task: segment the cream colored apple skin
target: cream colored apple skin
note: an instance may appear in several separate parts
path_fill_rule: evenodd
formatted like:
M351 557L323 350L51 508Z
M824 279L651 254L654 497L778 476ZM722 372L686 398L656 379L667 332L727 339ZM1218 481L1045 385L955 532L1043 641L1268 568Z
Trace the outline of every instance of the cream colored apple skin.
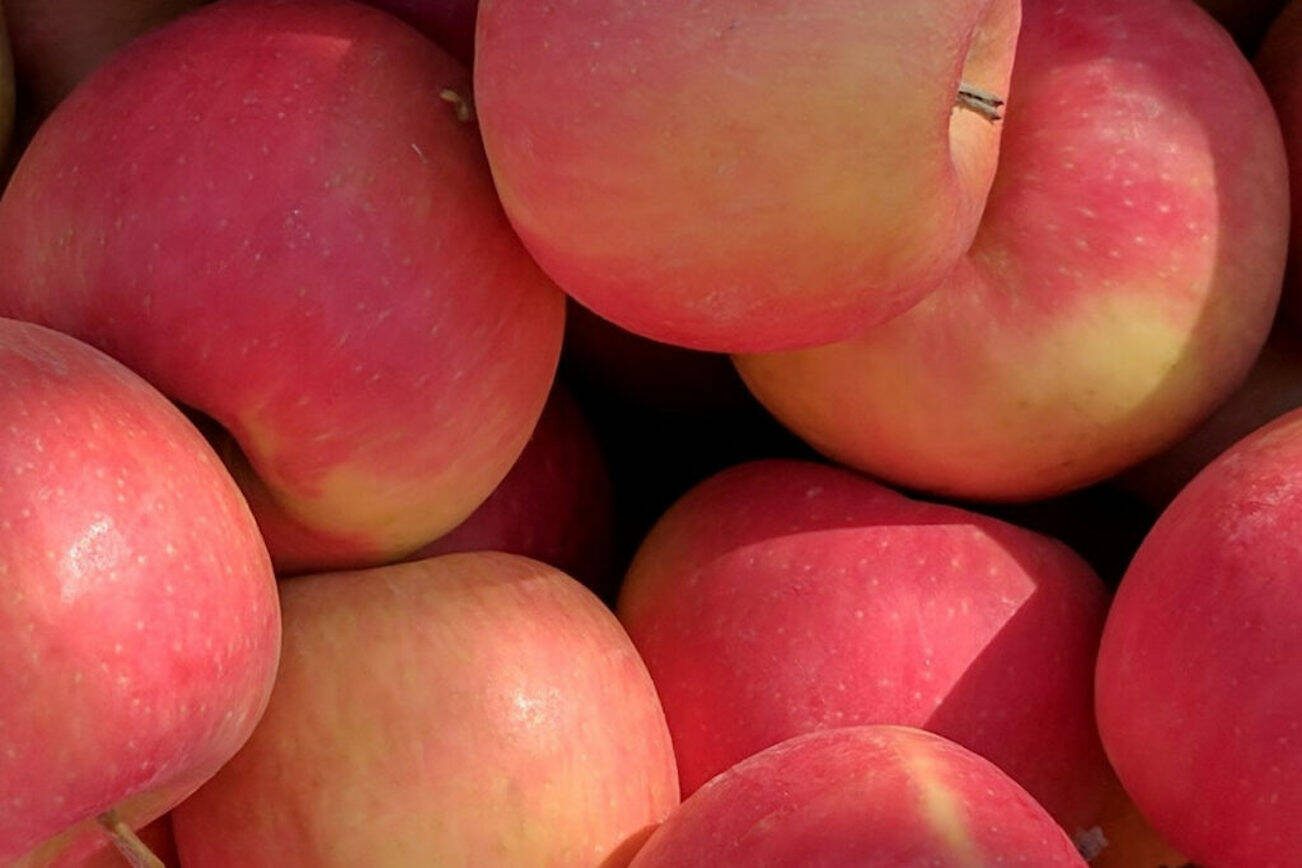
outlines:
M524 557L470 552L359 572L302 577L281 583L285 633L283 662L267 713L247 745L220 773L172 814L178 853L186 868L212 866L501 865L598 865L662 820L679 800L669 733L650 676L623 629L597 598L565 574Z
M910 306L935 285L971 242L997 158L1000 129L971 112L952 113L961 80L999 94L1006 90L1019 25L1017 0L809 0L799 4L725 0L632 3L615 0L482 0L478 15L475 67L476 104L486 149L504 207L532 255L565 291L600 315L644 337L695 349L738 352L809 346L845 338Z
M1105 478L1169 446L1214 409L1240 383L1266 338L1279 293L1288 234L1287 168L1279 128L1261 85L1226 33L1186 0L1079 0L1070 4L1027 0L998 171L980 230L968 255L942 288L896 319L844 343L800 352L740 357L737 366L757 397L788 426L829 457L900 484L933 492L976 499L1029 500L1050 496Z
M108 351L178 402L206 413L232 434L223 451L255 513L279 572L360 567L395 560L460 523L490 494L519 456L541 412L554 376L563 333L564 297L528 257L500 209L477 133L438 95L446 89L468 93L468 72L412 29L379 10L340 0L226 1L205 7L134 41L88 78L50 117L25 152L0 203L0 312L55 327Z

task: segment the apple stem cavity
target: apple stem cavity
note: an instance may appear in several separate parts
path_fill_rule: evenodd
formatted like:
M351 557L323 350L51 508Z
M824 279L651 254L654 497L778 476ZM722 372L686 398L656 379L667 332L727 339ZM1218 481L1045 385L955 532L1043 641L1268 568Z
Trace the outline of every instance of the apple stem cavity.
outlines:
M98 816L97 821L109 834L118 851L132 868L164 868L164 863L140 839L130 825L123 821L114 810L111 809Z
M1005 105L1005 101L996 94L987 91L964 82L960 84L955 104L960 108L968 110L980 115L992 124L1003 119L1001 108Z
M462 123L470 123L474 118L474 109L470 99L449 88L444 88L439 94L440 99L453 106L456 118Z

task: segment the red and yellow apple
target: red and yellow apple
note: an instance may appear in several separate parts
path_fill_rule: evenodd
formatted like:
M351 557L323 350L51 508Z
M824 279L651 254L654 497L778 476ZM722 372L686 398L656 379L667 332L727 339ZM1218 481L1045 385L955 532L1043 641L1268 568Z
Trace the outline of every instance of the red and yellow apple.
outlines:
M910 488L974 499L1035 500L1099 481L1162 450L1204 418L1240 383L1266 338L1279 295L1287 242L1289 180L1277 120L1254 72L1226 33L1188 0L1026 0L997 174L974 243L942 287L901 316L845 342L803 351L743 356L736 361L751 390L776 416L820 451L841 462Z
M185 866L464 865L596 865L642 836L676 805L678 792L669 733L647 669L613 615L588 590L560 572L528 559L497 553L469 553L357 572L312 576L282 582L285 653L268 711L246 746L216 777L172 813L180 860Z
M510 473L482 506L450 533L422 547L410 560L448 553L493 550L529 557L550 565L596 589L605 585L612 570L614 522L611 485L599 444L576 401L563 386L556 385L528 444Z
M905 865L974 866L1011 864L1081 866L1086 865L1065 834L1030 796L990 762L936 735L905 727L873 726L832 729L796 737L748 758L708 783L680 806L650 838L631 868L712 868L735 865L901 866Z
M564 299L529 259L500 210L475 130L440 95L468 93L467 72L416 32L382 12L342 0L293 0L277 3L224 0L144 36L97 71L63 103L30 144L0 204L0 312L44 323L98 345L177 400L215 419L230 435L222 448L253 508L278 568L287 571L395 560L460 523L491 493L523 449L552 383L563 330Z
M74 863L103 845L108 819L142 827L190 794L242 746L265 707L276 669L281 629L272 566L249 509L208 443L164 397L117 362L71 338L34 325L0 319L0 515L0 864L27 866Z
M385 10L414 26L450 54L469 68L473 60L477 0L362 0L369 5Z
M667 343L714 351L765 351L843 339L906 309L933 288L972 241L995 165L1001 128L978 114L954 108L964 84L995 94L1006 93L1018 25L1017 0L812 0L794 5L735 0L664 0L654 3L581 0L483 0L479 8L475 69L476 107L501 202L523 240L543 268L577 301L632 332Z
M1110 776L1094 725L1092 688L1095 656L1107 605L1103 585L1084 562L1056 541L965 510L914 501L846 471L805 462L767 460L732 468L695 487L664 516L640 547L621 591L617 612L644 659L660 694L674 744L684 796L751 754L805 731L858 724L900 724L927 728L987 757L1034 796L1072 833L1095 821Z
M1098 724L1106 750L1127 792L1160 835L1197 864L1279 866L1295 864L1302 819L1302 545L1297 530L1302 524L1302 411L1294 411L1239 442L1196 477L1167 508L1139 550L1119 588L1103 633L1096 679Z

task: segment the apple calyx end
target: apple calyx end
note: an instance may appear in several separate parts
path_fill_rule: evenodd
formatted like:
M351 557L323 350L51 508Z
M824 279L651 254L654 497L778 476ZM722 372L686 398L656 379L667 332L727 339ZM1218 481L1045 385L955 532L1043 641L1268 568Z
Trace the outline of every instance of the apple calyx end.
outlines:
M1005 104L1004 100L996 94L966 83L960 83L955 103L958 108L974 112L993 124L1003 119L1003 115L1001 111Z
M136 834L133 828L119 817L114 809L110 809L96 817L98 824L106 830L117 850L132 868L166 868L160 858L150 850Z

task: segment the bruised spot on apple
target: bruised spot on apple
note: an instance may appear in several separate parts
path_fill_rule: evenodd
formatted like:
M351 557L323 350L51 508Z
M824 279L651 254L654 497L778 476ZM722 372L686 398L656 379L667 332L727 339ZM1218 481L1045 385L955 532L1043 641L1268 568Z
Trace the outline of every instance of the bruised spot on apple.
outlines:
M22 158L0 208L0 312L44 323L87 340L127 364L177 401L213 418L235 439L222 447L249 498L278 569L289 572L392 561L459 524L492 492L521 452L540 414L555 372L563 330L564 297L532 263L500 209L476 131L439 97L444 89L466 90L468 72L413 29L374 9L340 0L270 3L222 0L134 41L82 84L50 117Z
M744 757L805 731L861 724L900 724L927 728L987 757L1026 788L1073 834L1095 824L1110 776L1093 720L1093 665L1107 605L1103 584L1073 552L1046 537L961 509L914 501L844 470L799 461L760 461L724 471L690 491L663 517L637 551L616 608L656 683L671 731L684 796Z
M478 14L475 95L485 145L506 213L539 263L574 299L628 330L663 342L714 351L761 351L819 344L843 338L905 310L934 287L972 241L995 166L1001 127L955 105L963 83L997 94L1006 94L1020 17L1016 0L880 0L821 0L793 5L734 0L656 2L483 0Z
M1170 504L1140 548L1118 590L1102 637L1096 679L1098 724L1106 750L1125 789L1161 836L1198 865L1296 865L1302 821L1302 560L1302 411L1293 411L1244 439L1203 470Z
M76 863L105 842L99 816L111 811L129 826L143 826L179 802L227 761L247 738L267 702L277 664L280 628L276 583L263 541L239 491L203 438L164 397L117 362L69 337L31 324L0 319L0 512L0 863L35 866Z
M245 748L216 777L172 813L178 851L185 866L464 865L597 865L662 820L677 803L678 789L670 740L654 686L632 644L610 611L573 579L536 561L498 553L455 554L361 572L312 576L282 581L285 654L267 712Z
M1026 0L998 169L975 242L943 286L903 315L841 343L795 352L739 356L736 364L757 398L790 428L833 459L912 488L980 500L1034 500L1088 485L1157 453L1205 417L1243 378L1267 336L1280 291L1287 237L1287 169L1277 121L1255 75L1226 33L1185 0L1080 0L1071 4Z
M1067 836L1033 798L990 762L945 739L920 730L896 726L842 727L798 736L749 757L696 791L654 832L630 868L711 868L735 865L975 866L1013 864L1081 866L1085 864Z

